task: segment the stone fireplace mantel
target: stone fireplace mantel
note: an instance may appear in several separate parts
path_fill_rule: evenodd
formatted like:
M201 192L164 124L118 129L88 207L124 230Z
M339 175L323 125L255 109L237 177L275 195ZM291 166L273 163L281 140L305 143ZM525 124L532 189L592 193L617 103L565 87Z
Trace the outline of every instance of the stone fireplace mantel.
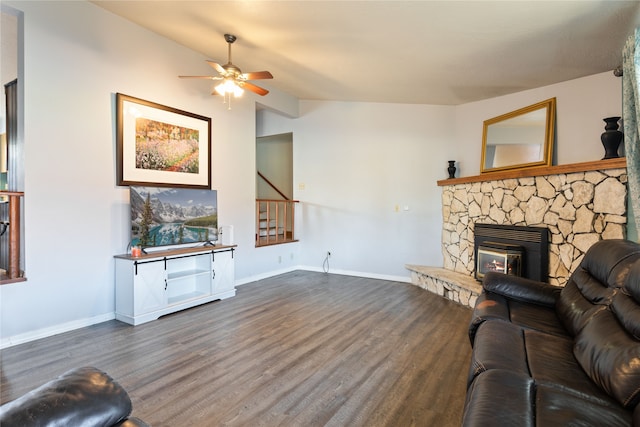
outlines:
M594 161L545 167L541 167L501 171L472 176L441 180L437 181L437 186L445 186L478 182L482 182L509 179L563 174L621 168L626 168L626 157L619 157L621 158L606 159Z
M591 245L601 239L625 238L627 215L626 209L627 185L626 157L589 162L488 173L476 176L440 180L436 183L442 187L442 247L444 270L472 277L474 273L474 225L478 223L546 227L550 231L549 254L549 283L562 287Z

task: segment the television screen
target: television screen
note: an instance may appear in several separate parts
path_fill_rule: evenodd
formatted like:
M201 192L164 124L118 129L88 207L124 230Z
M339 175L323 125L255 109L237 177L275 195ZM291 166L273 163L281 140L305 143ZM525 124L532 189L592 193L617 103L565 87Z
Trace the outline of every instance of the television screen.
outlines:
M194 245L198 243L212 243L217 241L218 228L217 223L217 192L213 190L174 188L146 187L130 186L131 225L131 245L146 248L175 245Z

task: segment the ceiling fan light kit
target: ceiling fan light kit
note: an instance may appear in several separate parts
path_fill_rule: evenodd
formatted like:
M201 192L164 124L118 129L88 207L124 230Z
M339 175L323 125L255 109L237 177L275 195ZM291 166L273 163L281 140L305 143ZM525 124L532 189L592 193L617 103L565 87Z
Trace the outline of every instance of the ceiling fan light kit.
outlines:
M237 83L230 79L225 79L222 83L218 84L215 88L215 92L220 95L232 94L236 97L240 96L245 92Z
M205 61L218 72L219 76L178 76L181 78L191 78L217 80L221 80L211 95L222 95L224 104L225 102L230 110L231 96L240 97L244 92L244 88L261 96L265 96L269 91L254 84L249 82L250 80L269 79L273 78L272 74L268 71L263 71L244 73L237 66L232 63L231 56L231 45L237 40L236 36L229 34L224 34L225 39L228 44L228 61L224 66L210 60Z

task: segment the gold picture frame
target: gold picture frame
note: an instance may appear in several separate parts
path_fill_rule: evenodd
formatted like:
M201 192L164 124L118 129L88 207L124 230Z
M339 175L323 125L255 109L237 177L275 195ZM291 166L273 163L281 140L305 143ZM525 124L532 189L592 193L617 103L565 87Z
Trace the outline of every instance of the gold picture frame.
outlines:
M481 173L500 171L504 170L551 166L552 161L555 132L556 98L552 98L484 121L483 129L481 161Z

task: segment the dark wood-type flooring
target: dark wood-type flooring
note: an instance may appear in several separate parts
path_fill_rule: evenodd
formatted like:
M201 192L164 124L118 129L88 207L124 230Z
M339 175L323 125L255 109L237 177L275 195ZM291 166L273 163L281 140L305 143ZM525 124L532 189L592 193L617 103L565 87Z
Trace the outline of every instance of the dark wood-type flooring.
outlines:
M314 272L297 271L240 286L236 297L203 305L134 327L114 320L1 350L0 402L7 402L75 367L95 366L107 372L126 388L133 400L133 414L155 426L460 426L471 349L466 333L471 310L409 284Z

